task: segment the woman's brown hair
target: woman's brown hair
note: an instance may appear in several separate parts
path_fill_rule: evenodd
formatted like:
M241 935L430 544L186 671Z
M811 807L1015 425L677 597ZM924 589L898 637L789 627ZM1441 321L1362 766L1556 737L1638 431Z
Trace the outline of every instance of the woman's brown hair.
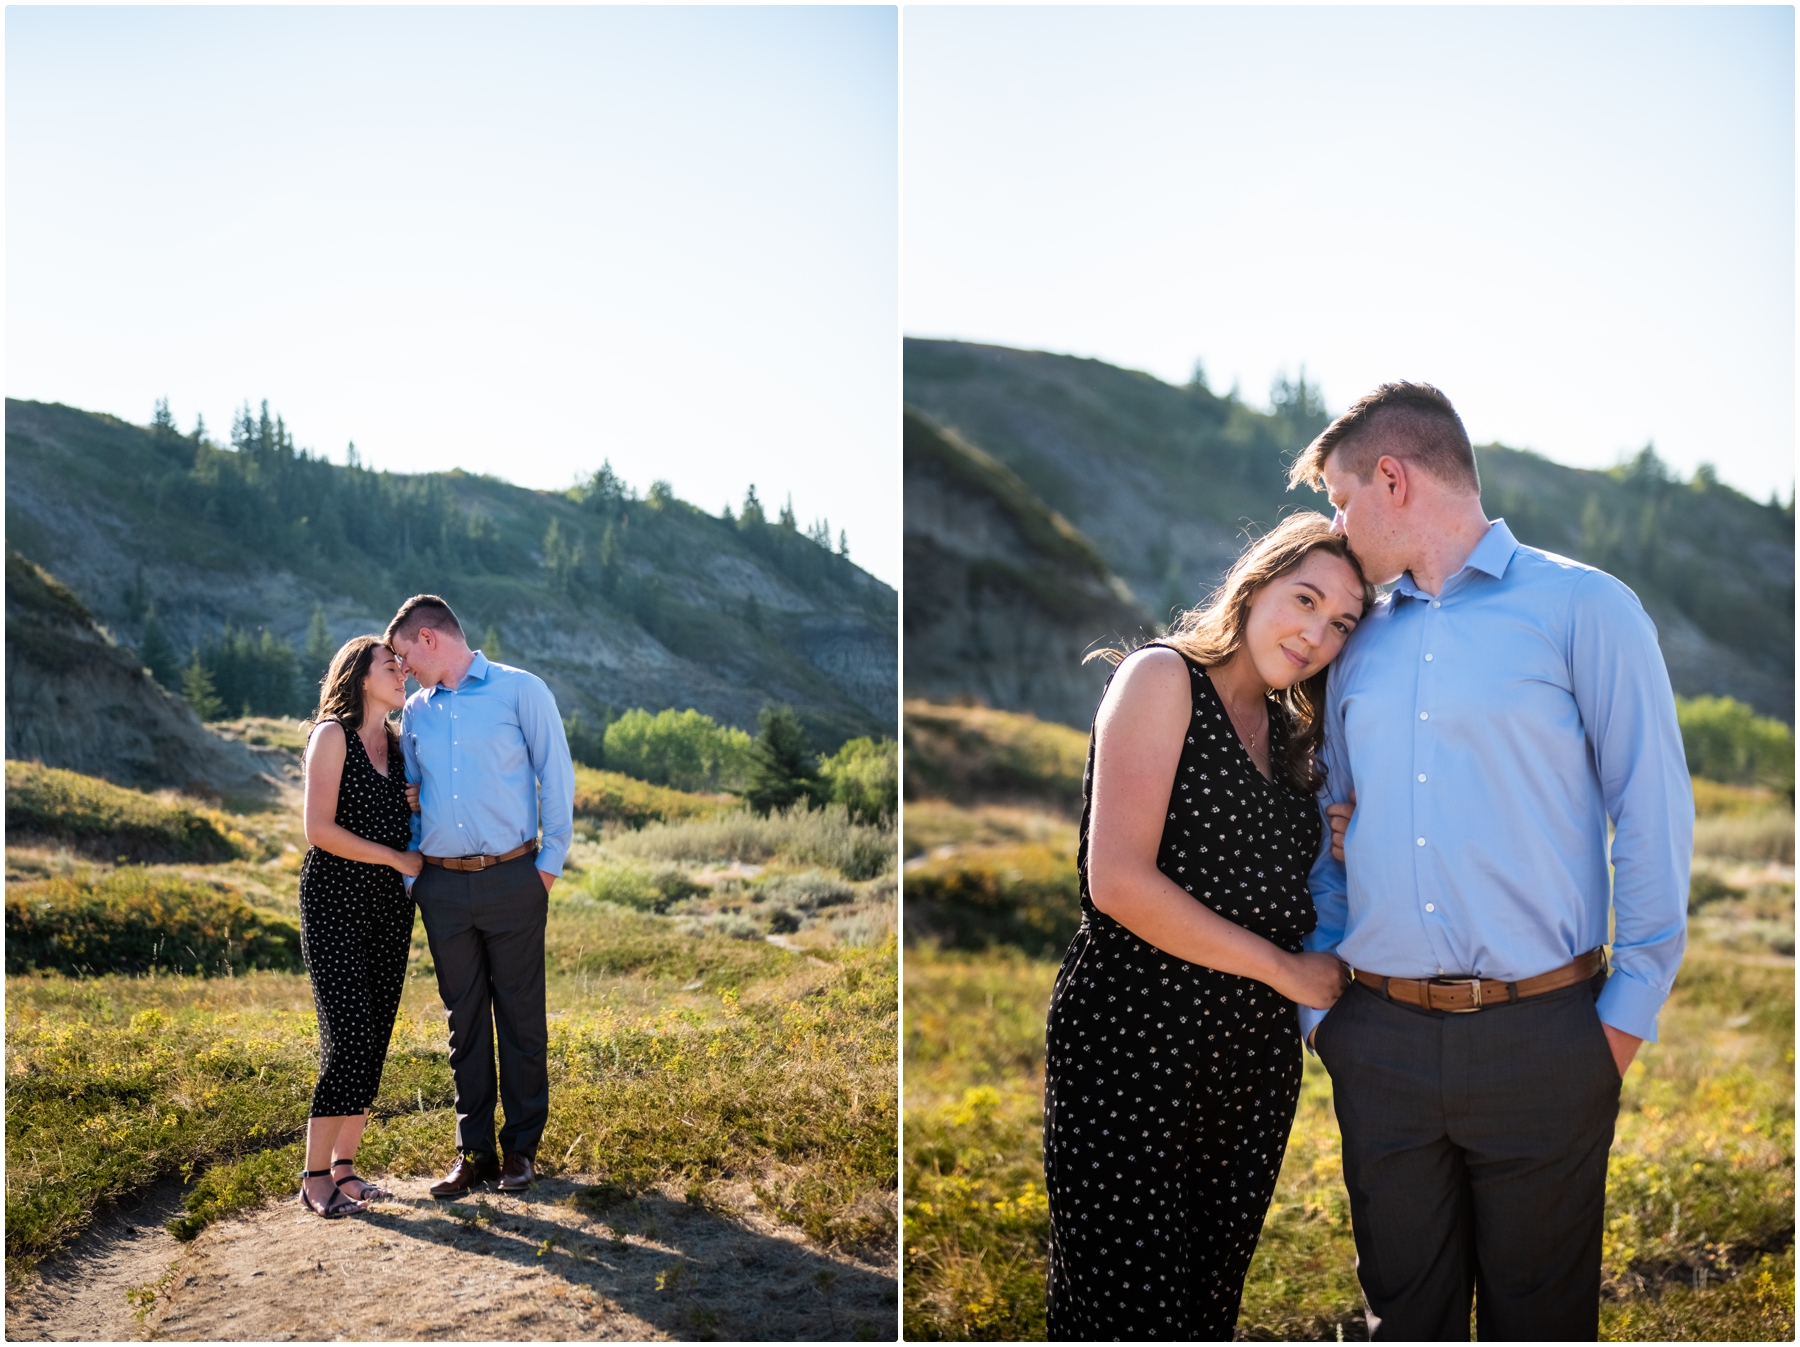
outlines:
M1208 669L1222 665L1242 648L1249 610L1255 597L1266 585L1291 573L1313 553L1322 551L1346 561L1361 583L1364 613L1373 605L1376 595L1343 537L1333 532L1329 519L1308 510L1292 515L1246 548L1205 604L1181 613L1160 641ZM1325 772L1319 756L1324 736L1323 715L1328 668L1283 691L1270 693L1272 715L1278 710L1286 715L1288 734L1285 755L1276 768L1295 786L1311 793L1323 786ZM1131 650L1105 649L1088 656L1118 664Z
M332 658L326 675L322 682L318 706L312 717L302 725L302 731L309 734L313 725L326 720L338 720L345 728L347 733L360 731L365 713L364 685L378 652L390 649L381 637L363 634L346 642ZM390 765L398 760L398 736L390 721L386 724Z

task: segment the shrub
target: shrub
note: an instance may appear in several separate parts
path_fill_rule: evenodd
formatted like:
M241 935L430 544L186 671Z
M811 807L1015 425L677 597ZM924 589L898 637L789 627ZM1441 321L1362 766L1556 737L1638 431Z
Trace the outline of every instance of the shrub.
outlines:
M1060 957L1081 920L1077 873L1071 856L1058 847L1030 845L978 849L910 866L903 878L908 940L932 940L946 948L975 949L1004 944L1041 957Z
M856 821L873 824L894 817L898 804L898 745L892 740L863 737L848 741L833 755L819 757L819 768L832 800L845 806Z
M824 907L852 902L856 894L849 884L833 875L814 870L799 874L778 876L763 885L757 901L771 899L806 912L812 912Z
M1695 856L1750 862L1772 862L1790 865L1794 863L1794 814L1784 809L1755 816L1716 816L1697 819L1695 831Z
M299 971L302 967L299 927L282 917L253 908L236 888L216 881L193 881L165 872L129 867L85 879L60 878L10 885L6 894L6 965L9 975L36 969L72 974L139 973L160 969L206 975L264 969Z
M831 867L852 881L868 880L886 872L894 865L896 844L893 831L854 822L843 805L834 804L813 812L798 806L762 817L741 809L707 820L648 826L637 833L612 839L607 845L614 854L651 859L698 862L735 860L758 864L779 856L795 863Z
M1784 792L1792 802L1794 785L1795 742L1792 729L1780 721L1756 715L1752 708L1730 697L1677 698L1677 712L1690 773L1721 782L1766 786Z
M121 856L140 864L181 861L207 863L236 859L250 854L250 845L223 814L187 800L168 800L69 771L9 759L6 763L6 823L9 842L22 835L37 835L67 843L77 849L110 860Z
M627 863L604 863L586 871L573 881L575 890L594 901L611 903L638 911L666 912L673 904L705 890L686 879L674 865L649 866Z
M609 768L654 784L691 792L741 788L749 772L751 737L736 728L721 725L698 711L665 709L655 714L634 708L606 727L604 737L605 762Z

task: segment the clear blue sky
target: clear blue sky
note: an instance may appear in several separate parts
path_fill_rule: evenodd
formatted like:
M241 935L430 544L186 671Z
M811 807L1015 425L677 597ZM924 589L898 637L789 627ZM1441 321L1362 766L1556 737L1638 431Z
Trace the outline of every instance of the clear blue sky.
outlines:
M1275 373L1305 365L1335 412L1385 378L1428 379L1453 397L1477 442L1497 440L1579 466L1605 466L1649 441L1684 472L1710 459L1727 481L1761 498L1792 490L1794 454L1794 33L1792 8L908 8L905 20L905 331L1096 356L1182 382L1199 358L1213 386L1263 404Z
M891 8L11 8L6 19L7 392L146 420L165 394L184 430L199 412L220 438L242 400L268 398L303 444L341 461L348 441L373 465L407 472L457 466L536 487L562 488L606 459L640 490L658 477L712 512L754 483L773 511L790 493L803 525L821 516L848 532L853 559L890 583L899 581L897 12Z

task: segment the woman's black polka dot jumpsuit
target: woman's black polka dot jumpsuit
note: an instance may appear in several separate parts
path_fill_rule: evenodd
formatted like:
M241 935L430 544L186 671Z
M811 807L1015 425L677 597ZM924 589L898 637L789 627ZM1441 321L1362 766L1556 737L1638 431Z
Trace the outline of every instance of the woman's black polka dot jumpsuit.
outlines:
M1061 964L1048 1015L1044 1155L1051 1224L1048 1302L1049 1337L1060 1340L1230 1340L1245 1279L1279 1171L1299 1094L1302 1066L1296 1006L1264 983L1182 961L1141 940L1092 905L1086 871L1094 760L1090 739L1078 860L1084 919ZM1188 659L1193 708L1169 803L1157 867L1207 907L1294 953L1317 920L1306 881L1321 841L1322 821L1313 795L1261 774L1248 758L1204 669ZM1271 761L1279 762L1286 736L1281 711L1270 706Z
M299 891L303 955L310 973L320 1033L321 1072L309 1110L314 1117L346 1116L368 1109L374 1101L404 984L410 948L414 906L400 874L391 867L355 861L312 847L304 858ZM388 777L376 772L356 728L345 725L347 748L334 821L357 836L400 850L410 846L411 821L398 748L390 744Z

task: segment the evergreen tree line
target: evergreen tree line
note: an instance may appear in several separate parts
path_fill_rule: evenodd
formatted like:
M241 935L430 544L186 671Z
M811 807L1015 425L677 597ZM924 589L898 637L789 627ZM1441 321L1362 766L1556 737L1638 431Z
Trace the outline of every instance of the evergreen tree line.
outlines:
M283 417L271 416L266 399L254 413L247 402L234 417L228 449L214 444L201 417L190 434L180 435L163 399L150 425L152 440L176 470L146 485L163 513L190 515L255 541L260 554L290 565L327 559L338 566L359 556L384 568L408 567L429 573L510 573L527 569L530 559L504 541L497 527L484 516L461 506L443 476L381 473L363 467L351 443L343 466L297 447Z

